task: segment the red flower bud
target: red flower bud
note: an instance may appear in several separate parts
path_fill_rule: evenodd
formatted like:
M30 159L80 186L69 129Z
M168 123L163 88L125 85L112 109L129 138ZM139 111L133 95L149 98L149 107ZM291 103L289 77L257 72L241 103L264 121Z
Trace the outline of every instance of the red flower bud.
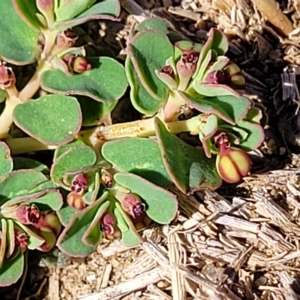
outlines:
M219 174L223 180L229 183L235 183L241 180L242 177L247 175L251 168L251 161L249 157L245 152L240 149L231 147L226 133L221 133L216 139L216 145L219 149L219 154L217 155L216 164L217 170Z
M91 64L89 64L86 58L81 56L77 56L73 61L72 64L72 68L75 73L79 73L79 74L91 69L92 68Z

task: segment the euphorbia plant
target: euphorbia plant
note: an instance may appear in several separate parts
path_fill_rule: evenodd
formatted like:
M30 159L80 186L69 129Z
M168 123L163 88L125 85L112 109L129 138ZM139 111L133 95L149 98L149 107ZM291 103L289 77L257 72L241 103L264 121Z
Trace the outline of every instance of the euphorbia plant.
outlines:
M56 0L39 0L27 2L16 0L4 0L0 14L1 20L8 20L1 29L0 54L3 60L0 66L0 99L3 104L0 119L1 154L0 165L0 229L0 287L14 283L21 275L24 263L23 252L30 248L48 252L56 245L62 251L70 256L81 257L92 253L104 237L108 239L120 238L125 245L134 245L143 241L138 231L151 223L167 224L173 220L177 212L177 198L167 189L174 183L182 193L188 194L203 188L217 189L221 184L223 179L228 182L237 182L250 171L251 161L246 152L259 146L264 137L260 122L264 114L241 93L245 83L238 67L225 56L228 46L226 38L220 31L212 29L205 44L182 41L175 32L169 31L167 23L159 19L149 19L139 25L128 41L125 65L111 57L87 55L93 42L88 39L78 45L79 37L83 40L87 37L78 25L93 19L116 19L120 11L119 2L114 0L95 1L91 0L60 1ZM127 90L129 84L131 101L136 110L145 115L142 119L127 123L112 124L111 113ZM35 63L36 69L30 80L21 89L17 89L18 74L14 74L14 65L25 65ZM18 157L14 155L54 149L51 168L31 158ZM199 144L196 148L175 135L182 132L199 136Z

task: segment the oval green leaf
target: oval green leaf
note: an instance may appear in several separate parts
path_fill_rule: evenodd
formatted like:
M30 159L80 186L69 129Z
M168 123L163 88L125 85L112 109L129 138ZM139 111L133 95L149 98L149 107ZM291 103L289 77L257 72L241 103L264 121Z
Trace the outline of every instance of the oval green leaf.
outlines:
M166 64L167 59L173 56L173 46L166 35L154 30L147 30L137 33L134 37L128 47L128 54L141 83L147 92L154 98L159 101L166 101L169 94L169 89L157 76L155 70L161 70Z
M157 186L141 177L134 174L120 172L115 174L114 178L117 183L129 189L133 193L138 195L142 198L146 205L146 213L151 219L160 224L167 224L173 220L177 211L178 207L177 199L175 195L162 188Z
M89 97L97 101L105 103L107 102L111 102L115 103L115 101L122 97L127 88L127 80L124 68L122 65L115 60L109 57L100 57L96 58L86 58L92 65L92 69L81 74L68 75L60 70L49 70L44 72L41 79L42 88L50 92L72 95L80 95Z
M125 69L130 87L130 97L132 104L136 110L143 114L149 115L153 115L158 112L159 108L163 105L163 102L159 101L151 96L146 90L143 86L136 71L135 71L132 63L127 56L125 63Z
M208 114L213 114L217 115L217 116L230 124L234 125L235 124L244 118L251 106L251 102L245 97L237 97L232 95L228 95L209 97L202 97L195 95L192 96L184 92L178 91L178 93L186 100L187 104L201 112Z
M47 95L35 100L17 105L13 114L15 123L18 126L29 135L41 142L48 145L62 145L71 141L75 138L81 127L82 117L80 106L76 98L62 95Z
M95 151L91 147L83 145L85 146L73 147L62 154L57 158L55 162L52 166L50 172L52 180L59 183L63 178L66 172L78 170L82 168L94 165L97 159Z
M160 186L165 187L171 186L171 180L164 166L159 148L157 142L152 139L144 138L126 138L107 142L102 146L102 154L105 159L111 163L120 171L133 173L142 177Z
M72 257L83 257L88 255L96 249L97 245L93 245L93 246L83 243L82 239L88 229L92 223L97 212L102 202L98 201L93 204L87 207L73 216L67 226L63 231L57 241L57 247L63 252Z
M35 30L28 26L21 18L17 13L14 7L12 0L1 0L0 18L1 22L0 31L0 55L4 60L8 61L17 65L24 65L32 62L35 60L35 56L37 52L37 46L39 33Z
M39 171L33 170L16 170L18 171L13 171L8 175L6 177L0 184L0 191L1 189L0 198L0 205L13 198L31 193L33 190L38 191L36 188L42 183L47 181L47 177Z
M215 167L215 160L206 157L202 149L198 149L186 143L168 131L163 123L156 117L155 123L156 129L156 133L163 158L164 164L170 176L175 184L183 193L187 194L202 188L206 188L215 189L221 185L222 181Z

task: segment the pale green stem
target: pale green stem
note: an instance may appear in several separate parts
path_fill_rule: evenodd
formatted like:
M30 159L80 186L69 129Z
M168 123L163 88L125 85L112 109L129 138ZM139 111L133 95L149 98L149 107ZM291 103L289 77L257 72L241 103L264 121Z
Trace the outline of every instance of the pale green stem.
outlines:
M32 99L33 95L39 90L40 86L40 79L43 72L50 68L44 60L41 60L38 65L35 73L24 88L20 91L19 96L20 101L23 102L27 102Z
M82 140L86 143L94 146L101 142L106 141L118 139L128 137L146 137L155 136L155 117L152 118L124 123L108 125L106 126L100 126L92 129L81 131L79 135L78 134L78 139ZM197 116L190 119L186 120L170 122L165 124L168 130L172 133L188 132L195 133L199 133L199 117Z
M5 140L5 142L9 147L11 150L12 155L22 154L24 153L40 151L45 150L53 150L57 148L57 146L49 146L42 143L33 138L29 137L25 137L23 138L19 138L9 139Z
M155 122L154 124L155 117L152 118L125 123L115 124L105 126L101 126L94 128L82 131L78 134L77 139L81 140L94 148L97 152L106 141L129 137L148 137L155 136ZM12 154L19 154L44 150L52 150L57 148L57 146L48 146L30 137L9 139L5 141L11 150ZM175 133L185 132L198 133L199 117L197 116L187 120L171 122L165 124L168 130L172 133L177 134Z
M3 111L0 116L0 139L2 139L6 137L10 129L11 125L13 122L13 111L16 105L17 105L21 102L20 101L18 97L18 92L15 86L6 89L7 96L6 97L5 106Z

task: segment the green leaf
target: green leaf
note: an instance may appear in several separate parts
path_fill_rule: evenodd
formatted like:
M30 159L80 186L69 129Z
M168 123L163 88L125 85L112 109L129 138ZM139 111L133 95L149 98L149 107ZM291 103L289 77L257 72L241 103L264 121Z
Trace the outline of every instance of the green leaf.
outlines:
M102 202L98 201L93 204L80 211L75 215L71 219L67 226L63 231L57 241L57 247L63 252L72 257L83 257L88 255L96 249L96 245L90 246L83 243L82 239L85 233L90 226Z
M214 159L210 159L206 157L202 149L197 149L187 144L176 136L170 133L162 122L157 117L155 121L156 128L156 132L162 155L165 166L174 183L182 192L186 194L202 188L206 188L215 189L220 186L222 181L216 170Z
M32 229L25 225L15 221L15 222L28 236L28 244L27 246L29 250L34 250L41 246L45 241L44 238L43 238L37 234L35 230Z
M58 157L66 152L72 148L80 147L81 146L85 146L85 143L83 141L79 140L74 140L68 144L60 146L55 149L54 156L53 160L55 161Z
M7 249L6 258L10 258L13 254L16 248L15 239L14 224L12 220L10 219L8 219L7 222Z
M62 1L58 1L58 6L55 10L55 14L56 18L57 21L61 21L71 19L75 17L83 12L87 9L91 7L96 1L97 0L64 0Z
M50 171L48 167L48 166L37 161L33 159L25 157L14 157L13 160L13 168L14 170L25 169L33 169L42 173L45 175L49 175Z
M17 105L13 112L15 124L18 126L29 135L41 142L48 145L60 145L65 144L73 140L78 133L81 127L82 117L80 107L76 98L62 95L47 95L35 100Z
M121 239L123 244L128 247L134 246L139 244L143 241L141 237L137 232L131 220L127 214L123 211L119 203L116 203L114 211L114 215L116 216L117 224L118 228L120 228L122 235Z
M12 171L13 167L13 162L10 151L9 147L3 142L0 141L0 178L8 174Z
M155 140L146 138L126 138L107 142L102 147L102 154L105 159L111 163L120 171L133 173L142 177L162 187L167 187L171 185L171 180L164 166L159 148L157 143Z
M97 101L105 103L114 103L123 96L127 88L127 80L124 68L119 62L109 57L99 57L95 58L86 58L92 66L92 69L79 74L69 75L60 70L48 70L43 73L41 81L42 88L52 93L58 93L72 95L80 95L89 97Z
M239 97L241 94L236 91L227 85L223 84L219 84L213 83L212 84L208 83L201 83L202 82L197 80L194 80L191 86L195 89L197 93L203 96L213 97L218 96L224 96L233 95L231 96Z
M60 209L63 203L63 199L62 196L59 191L52 188L53 189L46 189L42 191L37 192L26 195L13 198L9 201L8 201L1 207L4 207L11 206L19 204L36 204L41 211L46 211L51 210L55 211Z
M40 197L30 201L26 202L27 203L32 203L36 204L41 211L47 211L49 210L56 211L60 209L63 203L63 199L62 196L58 190L49 190L47 193Z
M158 112L159 108L161 107L163 102L158 101L149 94L143 86L136 71L134 69L133 65L128 56L127 57L125 63L125 69L130 87L130 97L132 104L136 110L143 114L149 115L153 115Z
M23 272L24 266L24 257L23 252L19 251L16 256L15 256L11 259L7 259L5 260L3 265L0 270L0 287L3 287L11 285L16 282L21 276Z
M186 93L179 91L179 93L185 100L189 105L198 110L202 112L207 114L211 114L211 113L216 115L220 118L233 125L240 121L247 113L251 106L251 102L245 97L237 97L230 95L225 96L207 97L203 98L197 95L190 95Z
M169 89L157 76L155 71L160 70L165 66L167 59L173 56L173 46L166 36L158 31L148 30L137 33L133 38L132 41L128 46L128 54L135 70L145 90L155 99L159 101L166 101L169 94Z
M101 222L100 221L101 218L110 205L110 201L105 201L98 209L98 210L94 216L94 218L89 227L84 234L82 238L83 243L91 246L99 244L102 240L103 234L100 227Z
M62 18L61 20L59 16L56 23L55 21L55 27L57 30L61 30L69 28L92 20L99 19L104 19L115 20L119 16L120 12L120 2L117 0L103 0L89 8L86 4L84 11L81 14L75 13L75 10L79 11L79 6L83 4L82 0L71 1L64 1L68 3L68 7L59 8L59 14ZM93 0L83 0L89 2L96 2ZM69 16L73 14L73 17L66 18L67 14ZM76 5L72 2L77 2L75 4L79 3L79 5ZM67 11L66 15L64 13Z
M7 232L8 228L6 227L8 227L6 219L2 218L0 219L1 229L1 236L0 253L0 270L5 260L6 249L8 245L8 236Z
M78 170L82 168L94 165L97 159L96 153L91 147L87 146L80 146L78 147L73 147L68 150L59 156L54 163L51 168L51 176L52 180L58 183L62 180L66 172L73 170Z
M178 206L176 196L164 189L155 185L152 183L136 175L128 173L120 173L115 173L114 178L117 183L129 189L133 193L138 195L142 198L146 205L146 213L151 219L160 224L167 224L173 220L177 211Z
M47 181L47 177L42 173L32 169L33 170L21 170L13 171L8 175L6 177L0 184L0 205L13 198L20 196L25 195L29 193L40 184Z
M67 226L72 218L73 217L78 213L78 210L66 204L64 207L63 207L58 211L57 212L58 217L62 225L65 227Z
M82 125L85 126L92 126L102 124L106 125L111 123L111 114L112 110L116 107L117 101L115 101L104 103L99 102L94 100L94 99L86 97L78 96L77 99L80 104L83 117L83 120Z
M25 1L21 0L12 0L12 1L17 12L26 23L30 26L35 29L39 29L44 27L43 25L37 16L39 14L41 14L36 5L36 0L29 0Z
M1 19L0 34L1 38L0 41L0 54L3 59L14 64L19 65L24 65L33 62L37 53L37 46L39 33L27 25L16 12L12 0L1 0L0 21Z
M251 122L242 120L243 121L238 122L237 127L241 128L248 132L248 135L246 139L242 141L239 145L239 148L244 149L242 150L248 151L256 149L263 142L265 138L264 130L260 124L252 123Z

